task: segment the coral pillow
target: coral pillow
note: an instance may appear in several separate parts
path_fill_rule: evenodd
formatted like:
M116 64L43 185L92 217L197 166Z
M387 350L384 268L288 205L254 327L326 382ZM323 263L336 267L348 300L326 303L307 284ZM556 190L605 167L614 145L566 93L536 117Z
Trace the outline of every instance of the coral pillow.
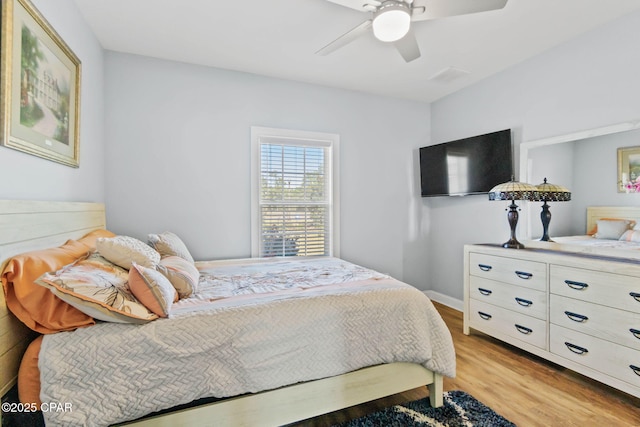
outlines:
M158 271L133 263L132 267L129 271L128 282L129 280L129 287L134 296L148 309L160 317L168 317L173 302L177 301L178 296L176 291L168 279Z
M110 231L102 229L98 229L91 232L87 234L78 240L78 242L82 243L90 247L94 251L96 250L97 238L111 238L117 236Z
M2 274L2 281L7 305L10 311L29 328L39 333L46 334L70 330L94 324L93 318L71 306L58 298L46 289L34 283L45 272L58 270L62 267L75 261L92 250L89 246L74 240L70 240L60 247L25 253L14 257L10 259Z

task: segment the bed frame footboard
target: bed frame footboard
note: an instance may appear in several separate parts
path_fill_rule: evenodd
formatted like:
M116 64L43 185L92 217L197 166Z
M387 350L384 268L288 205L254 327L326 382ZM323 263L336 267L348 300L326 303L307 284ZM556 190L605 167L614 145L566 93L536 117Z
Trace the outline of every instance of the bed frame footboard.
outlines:
M192 408L122 424L131 427L203 426L278 426L302 420L427 385L429 389L431 405L435 407L441 406L443 402L443 377L419 365L410 363L393 363L365 368L338 376L293 385L255 394L246 395Z

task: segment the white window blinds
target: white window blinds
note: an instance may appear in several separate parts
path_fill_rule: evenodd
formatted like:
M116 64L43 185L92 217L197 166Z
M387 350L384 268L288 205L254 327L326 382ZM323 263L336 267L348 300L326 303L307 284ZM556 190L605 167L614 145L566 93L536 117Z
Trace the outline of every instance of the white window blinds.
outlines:
M257 205L253 207L257 217L256 235L252 236L258 245L258 256L333 256L334 223L333 184L333 140L309 139L307 134L301 134L297 137L289 135L286 137L261 134L255 140L257 155Z

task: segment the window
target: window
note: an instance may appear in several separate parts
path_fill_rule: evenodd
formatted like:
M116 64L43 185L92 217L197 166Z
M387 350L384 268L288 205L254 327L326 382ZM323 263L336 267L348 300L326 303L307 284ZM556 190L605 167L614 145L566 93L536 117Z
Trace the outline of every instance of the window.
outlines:
M252 257L291 256L339 256L338 195L337 189L338 153L339 135L257 127L252 128Z

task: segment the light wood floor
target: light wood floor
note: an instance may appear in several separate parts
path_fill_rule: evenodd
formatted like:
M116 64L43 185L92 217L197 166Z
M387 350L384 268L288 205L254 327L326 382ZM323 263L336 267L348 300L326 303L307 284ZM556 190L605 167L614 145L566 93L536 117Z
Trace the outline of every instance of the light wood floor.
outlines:
M520 427L537 426L623 427L640 426L640 400L604 385L475 331L469 337L462 334L462 313L458 311L436 303L436 307L441 314L452 333L457 355L457 375L455 379L445 378L444 390L464 390ZM297 424L297 426L327 426L361 416L384 407L428 396L428 390L424 387L311 419Z

